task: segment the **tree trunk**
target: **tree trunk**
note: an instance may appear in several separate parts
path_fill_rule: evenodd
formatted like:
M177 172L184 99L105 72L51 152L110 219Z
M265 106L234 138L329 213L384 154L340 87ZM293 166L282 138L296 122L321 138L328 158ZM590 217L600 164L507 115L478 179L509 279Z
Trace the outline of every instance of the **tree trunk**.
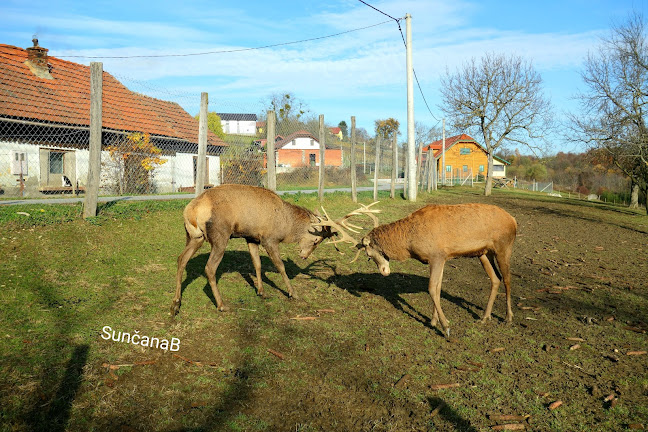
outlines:
M486 177L484 195L486 196L490 196L492 191L492 187L493 167L493 157L492 152L488 152L487 172L487 176Z
M631 188L631 195L630 208L635 208L635 209L639 207L639 185L633 182L632 181Z

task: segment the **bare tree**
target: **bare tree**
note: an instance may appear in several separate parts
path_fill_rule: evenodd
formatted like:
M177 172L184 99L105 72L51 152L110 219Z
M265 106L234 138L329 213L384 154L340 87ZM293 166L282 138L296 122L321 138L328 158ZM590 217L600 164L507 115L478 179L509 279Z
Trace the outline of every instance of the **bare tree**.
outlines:
M546 134L552 126L551 105L549 100L544 98L541 87L542 79L530 63L515 55L510 56L493 54L488 54L478 60L473 58L454 74L447 71L442 81L443 109L455 129L472 133L482 138L488 155L488 164L485 189L485 195L490 195L492 187L493 157L496 150L505 143L520 144L528 147L534 152L546 147Z
M576 138L607 152L615 163L646 196L648 192L648 129L646 125L645 112L648 107L648 42L646 38L646 23L641 15L634 13L624 24L613 27L610 36L602 40L597 52L588 54L582 74L587 90L577 95L581 104L582 112L570 116ZM645 208L648 214L648 198Z

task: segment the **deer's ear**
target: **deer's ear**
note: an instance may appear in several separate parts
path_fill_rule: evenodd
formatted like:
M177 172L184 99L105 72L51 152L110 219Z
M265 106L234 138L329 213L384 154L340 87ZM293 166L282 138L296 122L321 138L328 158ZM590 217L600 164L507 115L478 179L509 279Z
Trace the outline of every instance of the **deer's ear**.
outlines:
M370 245L370 239L366 237L365 236L362 240L362 244L365 248L366 247Z

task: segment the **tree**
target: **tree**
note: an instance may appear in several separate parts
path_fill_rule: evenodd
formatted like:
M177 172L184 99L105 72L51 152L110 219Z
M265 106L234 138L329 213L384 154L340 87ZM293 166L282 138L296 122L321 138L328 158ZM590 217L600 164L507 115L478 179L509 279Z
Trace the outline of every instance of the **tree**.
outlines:
M150 140L150 135L146 133L130 133L119 144L107 146L107 149L113 162L113 167L114 179L116 183L115 188L120 194L127 193L148 193L152 192L154 170L159 166L167 162L167 160L160 157L162 151L153 144Z
M223 130L220 116L215 112L208 112L207 117L207 125L208 129L220 138L223 139L225 138L225 134ZM196 115L195 117L196 121L200 119L200 115Z
M383 138L383 139L387 139L392 137L394 133L398 135L399 133L399 128L400 124L397 119L391 118L383 120L376 120L375 122L376 134Z
M488 54L479 60L473 58L453 75L448 70L441 80L441 90L444 104L441 108L449 118L455 129L480 136L483 140L488 157L488 165L484 195L490 195L492 188L493 157L496 150L504 144L522 144L534 151L543 147L545 135L552 126L550 102L542 94L542 79L530 63L515 55L511 56Z
M277 133L288 133L298 129L294 124L303 122L305 116L310 112L306 103L289 92L283 93L274 93L269 96L262 102L267 110L274 110L277 120L276 129Z
M341 121L338 125L342 133L343 137L343 139L346 139L348 136L348 127L346 122L345 121Z
M612 28L611 35L602 40L597 52L588 54L582 74L587 90L577 95L581 105L581 113L570 116L576 138L608 153L618 168L646 195L648 194L648 129L646 124L645 113L648 108L648 42L646 38L646 23L641 15L635 13L623 24ZM648 214L648 198L645 205Z

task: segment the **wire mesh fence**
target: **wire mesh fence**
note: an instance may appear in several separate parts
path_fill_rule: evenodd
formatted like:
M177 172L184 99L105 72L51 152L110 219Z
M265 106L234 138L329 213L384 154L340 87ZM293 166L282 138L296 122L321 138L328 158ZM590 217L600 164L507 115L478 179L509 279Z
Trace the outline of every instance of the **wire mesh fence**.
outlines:
M88 184L90 127L90 73L88 67L50 57L39 70L43 77L25 77L24 59L31 60L21 49L3 53L3 62L11 66L2 72L0 110L0 193L3 198L45 198L69 195L82 196ZM199 117L188 112L199 112L200 95L175 93L166 89L103 72L101 153L99 195L147 195L195 193L198 169ZM209 105L207 141L204 176L205 188L227 183L267 186L267 106L245 106L215 98ZM315 189L319 185L320 165L324 165L324 187L351 187L351 144L348 130L325 124L323 135L316 118L305 116L294 118L285 115L277 122L275 140L276 185L278 190ZM372 186L375 167L375 140L365 134L355 147L356 175L359 186ZM384 146L383 156L378 163L379 177L388 178L392 169L391 146ZM333 124L349 120L337 118ZM212 115L218 116L213 124Z

